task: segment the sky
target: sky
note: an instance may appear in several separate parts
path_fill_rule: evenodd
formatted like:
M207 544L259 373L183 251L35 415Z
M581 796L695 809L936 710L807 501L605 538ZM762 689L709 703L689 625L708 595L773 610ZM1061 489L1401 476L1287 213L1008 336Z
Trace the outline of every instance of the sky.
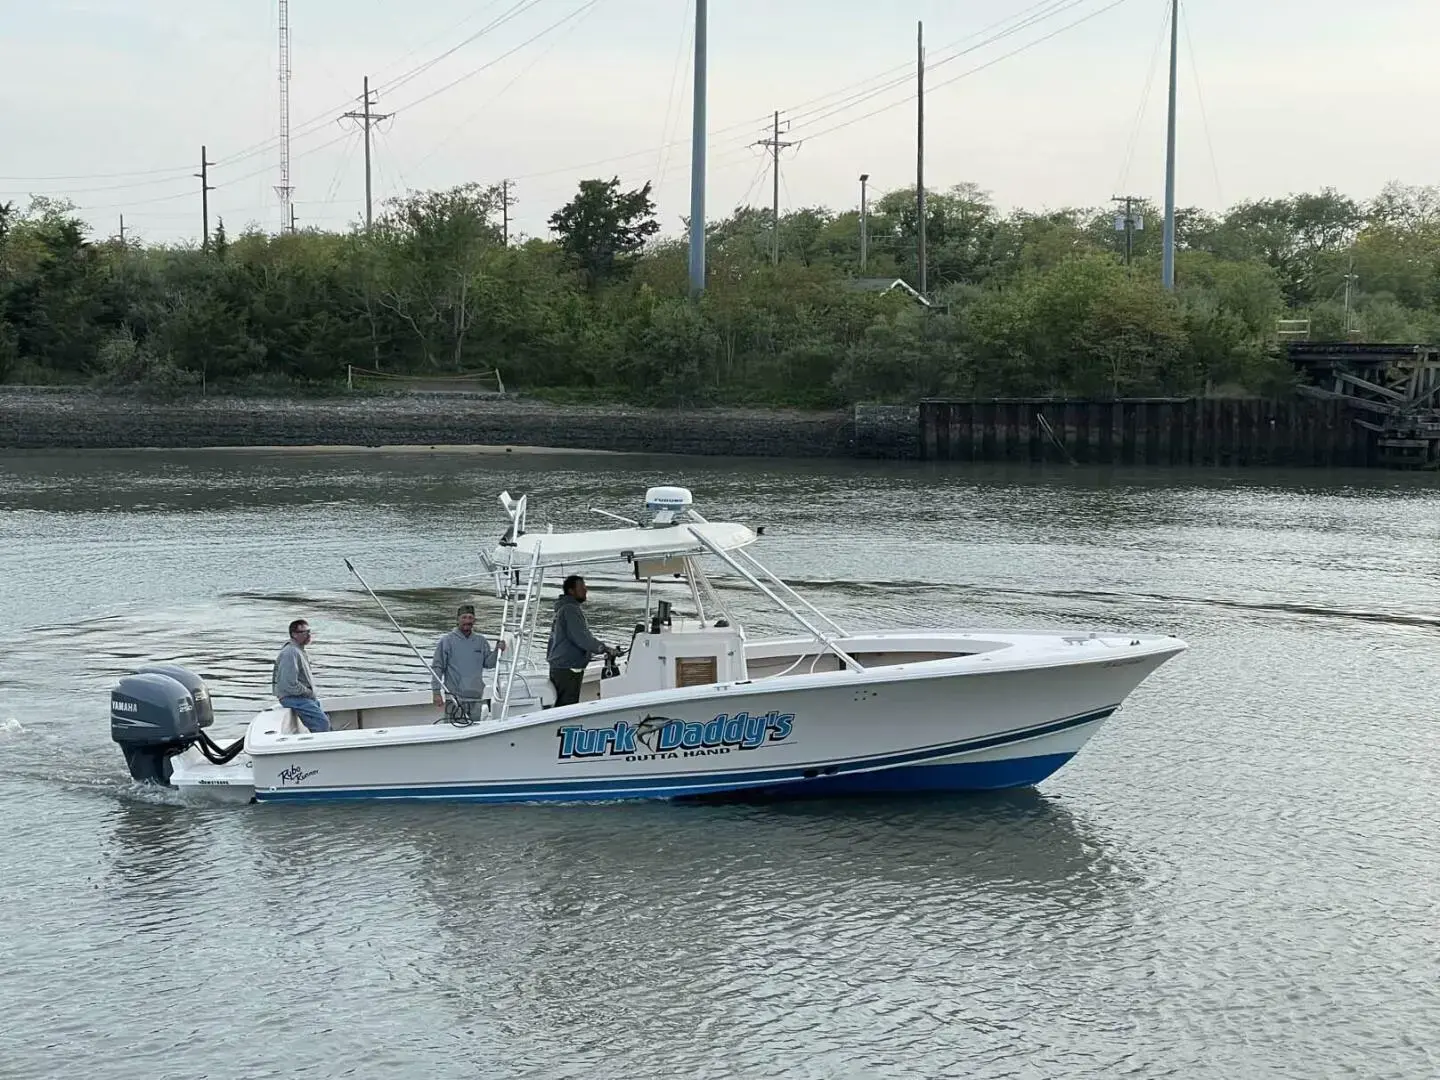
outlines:
M927 50L926 187L976 183L1003 209L1102 205L1118 194L1163 199L1169 0L709 0L707 217L715 221L741 204L770 205L767 152L754 144L769 135L773 110L782 110L781 207L858 205L860 173L869 173L872 194L914 184L916 163L915 68L917 22L923 21ZM343 229L364 215L364 155L358 126L340 115L357 107L367 74L385 114L372 141L374 205L406 190L511 180L516 201L512 235L547 236L546 220L586 178L618 176L628 187L651 181L664 233L680 234L689 208L693 0L292 0L291 156L297 225ZM198 173L202 143L211 162L210 214L233 234L249 224L279 228L278 0L0 0L0 202L44 194L71 199L98 236L114 235L123 212L127 233L158 243L198 239L202 224ZM1413 0L1188 0L1180 16L1177 202L1209 209L1326 186L1366 199L1391 180L1419 184L1440 180L1440 135L1433 120L1440 90L1432 43L1440 38L1440 3Z

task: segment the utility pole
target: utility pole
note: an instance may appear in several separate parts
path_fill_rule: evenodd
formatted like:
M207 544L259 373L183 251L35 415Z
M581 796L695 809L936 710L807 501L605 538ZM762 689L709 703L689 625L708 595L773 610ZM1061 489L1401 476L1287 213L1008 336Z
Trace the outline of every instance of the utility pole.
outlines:
M770 149L772 155L773 187L772 233L772 265L778 265L780 253L780 228L779 209L780 175L779 159L781 149L795 145L791 142L781 142L780 137L780 114L778 110L774 114L773 133L770 139L758 141L755 145Z
M1345 278L1345 312L1344 327L1347 341L1351 333L1352 287L1355 280L1353 250L1349 255L1348 268Z
M1171 31L1169 101L1168 110L1164 237L1162 263L1162 277L1164 289L1172 292L1175 287L1175 204L1176 128L1178 70L1178 34L1179 0L1171 0Z
M201 171L194 175L201 180L203 233L202 250L208 250L209 242L208 209L208 193L215 189L208 184L208 168L215 163L208 162L207 148L202 144Z
M390 118L393 114L383 114L372 111L375 101L369 89L369 81L367 75L363 82L363 112L350 111L344 114L342 118L348 118L362 122L365 148L366 229L369 233L373 223L371 135L372 126L378 121Z
M1115 227L1117 232L1121 231L1125 232L1125 264L1128 268L1132 263L1133 246L1133 235L1135 231L1143 231L1143 218L1134 214L1133 209L1133 204L1138 197L1132 196L1114 196L1111 201L1124 204L1124 212L1122 217L1117 217Z
M508 180L502 180L502 233L503 243L508 249L508 219L509 197Z
M124 248L126 243L125 234L125 224L123 211L119 216L119 242L122 249Z
M689 262L689 284L692 297L699 297L705 289L705 243L706 119L708 0L695 0L694 75L692 131L691 192Z
M868 256L868 216L867 185L869 178L869 174L861 174L860 178L861 188L860 221L860 271L862 275L866 272Z
M927 292L926 201L924 174L924 152L925 140L924 95L925 55L923 39L923 21L917 24L917 206L918 228L918 289L922 296Z
M292 201L289 208L289 229L292 234L297 231L296 222L296 209Z

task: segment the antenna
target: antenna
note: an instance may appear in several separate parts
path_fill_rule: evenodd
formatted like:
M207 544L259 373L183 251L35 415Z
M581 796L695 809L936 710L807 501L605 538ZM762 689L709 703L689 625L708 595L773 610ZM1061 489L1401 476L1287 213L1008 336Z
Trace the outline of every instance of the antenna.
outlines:
M294 190L290 175L290 95L291 59L289 13L289 0L278 0L279 40L280 126L280 182L274 189L280 200L282 211L282 230L294 231L294 223L291 201Z

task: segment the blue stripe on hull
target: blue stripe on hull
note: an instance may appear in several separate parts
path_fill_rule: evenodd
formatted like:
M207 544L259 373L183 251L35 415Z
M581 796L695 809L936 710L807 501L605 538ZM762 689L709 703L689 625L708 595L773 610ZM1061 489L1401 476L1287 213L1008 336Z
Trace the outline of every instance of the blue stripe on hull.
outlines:
M979 792L1032 786L1048 778L1072 759L1073 753L1063 753L985 762L914 766L869 772L820 777L800 783L750 789L709 797L705 801L734 801L838 797L860 795L879 795L927 792Z
M1064 764L1071 754L1035 756L966 764L930 765L926 762L1050 735L1108 718L1118 705L1022 730L898 754L821 766L761 769L738 772L621 778L581 779L391 787L256 790L257 802L300 802L340 800L399 800L496 803L585 802L743 797L746 793L764 793L765 797L807 797L811 795L927 790L936 791L987 790L1036 784Z

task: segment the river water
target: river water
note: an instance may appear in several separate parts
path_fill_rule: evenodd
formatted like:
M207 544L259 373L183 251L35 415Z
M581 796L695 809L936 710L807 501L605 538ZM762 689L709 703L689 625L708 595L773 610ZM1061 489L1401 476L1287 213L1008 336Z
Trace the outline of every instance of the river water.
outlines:
M1436 1077L1440 1065L1440 478L1373 473L1144 472L750 462L585 455L243 451L0 456L0 1078L565 1077ZM268 691L269 666L290 617L310 618L321 692L421 686L425 673L343 565L349 556L425 651L467 597L490 625L499 605L482 591L475 552L490 549L504 524L496 492L532 493L532 522L594 527L588 505L632 514L648 484L688 483L706 516L767 526L757 554L841 618L882 624L1082 627L1178 633L1193 647L1146 682L1078 758L1034 792L713 808L666 806L513 807L328 805L189 809L132 786L107 732L108 685L143 660L173 659L204 674L218 698L217 738L235 732ZM641 596L620 573L591 576L592 624L614 636L633 623ZM753 631L785 626L736 593Z

